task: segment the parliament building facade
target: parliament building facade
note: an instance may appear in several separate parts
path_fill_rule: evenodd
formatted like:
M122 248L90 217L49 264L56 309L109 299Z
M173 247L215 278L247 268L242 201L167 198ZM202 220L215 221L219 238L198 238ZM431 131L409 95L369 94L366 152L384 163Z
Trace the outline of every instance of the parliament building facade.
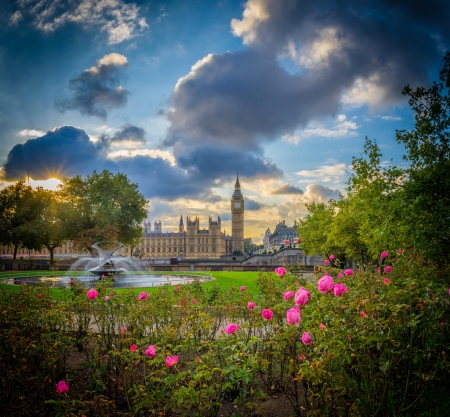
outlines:
M230 256L244 253L244 201L238 176L237 176L234 192L231 199L232 231L231 236L222 231L220 215L215 221L209 216L208 223L208 228L200 228L200 217L186 217L185 221L181 215L177 232L163 232L160 220L155 222L153 231L149 220L143 223L143 239L135 248L127 247L122 249L122 255L129 257L133 249L133 255L138 255L143 258L165 258L176 257L186 259L217 259L223 256Z

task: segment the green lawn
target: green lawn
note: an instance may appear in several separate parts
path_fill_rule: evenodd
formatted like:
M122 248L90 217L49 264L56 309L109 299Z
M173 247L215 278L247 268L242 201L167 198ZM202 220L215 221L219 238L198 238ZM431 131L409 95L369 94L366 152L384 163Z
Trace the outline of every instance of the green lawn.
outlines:
M214 285L218 285L223 288L234 286L238 287L245 286L247 287L247 291L256 292L256 282L259 272L221 272L182 272L177 273L171 272L154 272L155 275L164 275L168 274L175 275L212 275L215 279L215 280L202 284L206 289ZM26 274L33 276L48 276L69 275L66 271L62 272L50 273L47 271L43 271L29 272L25 271L24 273L4 274L0 274L0 280L5 279L22 276ZM12 291L13 292L18 290L21 286L5 284L0 284L0 290ZM59 300L64 299L63 290L54 288L56 289L51 289L55 300ZM150 293L158 291L158 287L135 288L136 293L143 291L145 291ZM120 292L125 289L116 288L115 291ZM82 272L78 273L70 273L70 275L77 275L82 274Z

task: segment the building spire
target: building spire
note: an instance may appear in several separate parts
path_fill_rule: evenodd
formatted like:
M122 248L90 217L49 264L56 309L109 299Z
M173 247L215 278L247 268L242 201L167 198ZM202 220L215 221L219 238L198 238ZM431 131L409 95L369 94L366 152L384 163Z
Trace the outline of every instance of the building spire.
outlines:
M237 177L235 185L235 190L240 190L240 185L238 173L237 171Z

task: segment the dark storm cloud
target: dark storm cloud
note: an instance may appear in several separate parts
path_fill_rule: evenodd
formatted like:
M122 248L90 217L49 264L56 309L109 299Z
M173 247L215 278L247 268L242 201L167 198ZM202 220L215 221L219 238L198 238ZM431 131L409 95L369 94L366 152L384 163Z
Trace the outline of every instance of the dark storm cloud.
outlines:
M143 144L147 141L145 139L146 133L144 129L130 124L124 124L120 130L116 131L110 139L111 144L119 144L124 141L130 141L134 142L138 144Z
M248 0L243 20L233 20L232 27L235 35L240 36L248 47L243 51L209 55L194 65L191 72L179 81L172 96L173 107L166 114L171 124L163 145L169 146L179 143L190 145L201 143L258 151L263 140L273 140L281 135L306 126L311 121L335 115L342 105L344 96L348 105L384 106L403 100L401 90L406 84L423 85L428 83L430 67L442 64L442 50L448 46L450 37L449 6L442 1L435 1L429 8L419 1L324 1L312 2L296 0ZM285 68L286 62L297 70L288 72ZM420 13L420 8L427 8L426 14Z
M106 140L92 142L83 130L70 126L64 126L55 129L38 138L29 140L12 148L3 167L3 179L9 181L23 179L29 174L32 179L43 180L53 177L57 178L91 174L95 170L100 171L107 169L114 173L125 172L131 181L139 184L140 190L146 198L158 197L167 200L172 201L178 198L200 198L204 201L215 203L223 199L212 191L212 187L217 186L216 178L221 178L224 182L228 182L229 178L220 170L216 176L210 175L210 166L203 167L203 171L198 170L202 168L192 163L187 169L172 165L164 159L145 156L138 156L130 158L121 158L114 161L109 160L106 155L110 141ZM130 125L122 129L119 133L129 128L133 131L140 129ZM258 169L257 164L259 160L255 158L254 169ZM202 155L197 163L202 164ZM227 154L231 158L236 155ZM220 165L220 160L215 161Z
M120 84L123 77L123 68L127 66L127 57L116 53L111 53L98 60L94 66L84 71L75 78L70 80L68 89L72 92L72 97L56 101L56 106L59 111L64 112L67 110L77 110L86 115L99 117L105 119L107 115L108 110L125 106L128 98L128 91L123 88Z
M213 181L194 181L192 174L170 164L161 158L154 158L143 156L137 156L132 158L123 158L116 161L121 171L126 172L130 179L139 184L139 188L146 198L157 197L163 198L170 201L180 198L194 198L207 195L209 191Z
M245 198L245 209L250 211L254 211L259 210L262 206L261 204L249 198Z
M193 179L199 180L204 179L214 179L217 185L229 182L230 175L234 175L238 171L241 176L249 178L278 178L282 177L283 173L275 164L263 159L260 155L250 152L246 152L235 148L204 146L200 145L187 147L175 146L174 151L174 156L179 167L186 170L192 174Z
M272 195L276 195L295 194L304 194L303 190L296 186L286 183L281 186L275 190L271 192Z
M112 171L118 171L115 163L105 158L103 145L92 143L85 131L69 126L64 126L48 132L43 136L36 139L30 139L24 144L15 145L9 153L4 166L4 179L10 181L22 179L29 173L31 178L37 180L43 180L54 177L74 176L78 174L83 175L92 173L94 169L108 169Z

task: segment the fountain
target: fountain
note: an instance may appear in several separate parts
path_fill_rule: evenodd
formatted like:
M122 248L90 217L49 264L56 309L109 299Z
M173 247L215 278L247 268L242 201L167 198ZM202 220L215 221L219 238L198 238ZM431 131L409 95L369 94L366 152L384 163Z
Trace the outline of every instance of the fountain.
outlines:
M89 272L100 277L102 276L106 276L114 278L118 274L126 270L125 268L117 267L115 262L112 256L116 251L123 247L123 244L120 242L98 242L92 245L92 247L97 250L100 255L100 265L94 268L89 269ZM108 250L100 248L98 245L102 243L118 243L118 245L112 249Z
M87 287L94 285L96 281L104 276L106 278L113 277L113 287L121 288L132 287L137 288L158 286L167 284L171 285L188 284L197 281L208 281L214 278L210 276L201 276L166 274L160 274L146 273L145 269L142 263L132 258L120 256L113 256L116 251L123 247L122 242L108 241L94 243L92 246L99 254L98 258L91 257L79 259L72 264L69 271L73 272L84 271L85 275L45 276L26 276L14 278L10 280L4 280L5 283L19 285L23 282L33 285L39 283L54 287L69 287L71 280L75 277Z

